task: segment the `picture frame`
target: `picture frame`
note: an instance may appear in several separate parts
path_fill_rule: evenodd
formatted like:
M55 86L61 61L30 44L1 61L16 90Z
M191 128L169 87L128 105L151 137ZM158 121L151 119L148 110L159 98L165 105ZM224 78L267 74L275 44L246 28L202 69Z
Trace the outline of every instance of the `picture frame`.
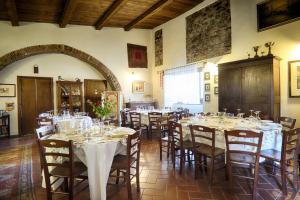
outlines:
M145 85L144 87L144 81L133 81L132 84L132 93L139 93L141 94L145 92L145 87L144 89Z
M206 83L205 86L204 90L206 91L204 92L209 92L210 90L210 83Z
M0 83L0 97L16 97L16 85L14 84L6 84Z
M210 94L205 94L205 102L210 102L210 101L211 97L210 99Z
M300 96L300 60L297 60L293 61L289 61L288 64L288 71L289 89L289 97L292 98L299 98Z
M210 72L204 72L204 80L210 80Z
M288 1L290 0L283 0L277 1L274 0L270 1L264 1L261 3L257 4L257 29L258 31L262 31L283 25L300 19L300 0Z
M139 45L131 44L128 43L127 45L128 61L129 68L146 68L148 67L147 52L147 46L143 46Z
M214 87L214 94L218 94L218 87Z
M218 75L214 75L214 83L217 84L218 84Z

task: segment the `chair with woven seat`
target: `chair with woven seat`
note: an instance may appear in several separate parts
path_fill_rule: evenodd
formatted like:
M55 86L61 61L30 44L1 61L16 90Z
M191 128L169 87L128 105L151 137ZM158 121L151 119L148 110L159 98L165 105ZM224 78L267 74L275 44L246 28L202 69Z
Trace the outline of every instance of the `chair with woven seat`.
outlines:
M46 126L41 126L41 127L36 129L36 134L38 139L40 139L46 137L55 133L55 127L52 125L48 125Z
M171 151L172 155L173 169L175 169L175 164L176 158L179 158L180 162L180 174L182 174L183 166L185 162L189 162L190 165L191 163L190 157L192 154L193 146L192 141L186 140L188 141L184 141L183 138L182 125L179 123L175 121L169 121L168 124L169 134L172 140L171 141ZM179 152L179 154L176 154L176 152ZM187 156L187 161L186 159Z
M252 199L256 199L256 190L258 181L259 165L259 161L261 149L263 134L262 132L255 132L247 130L238 130L226 131L225 129L226 153L226 160L227 174L229 178L230 186L231 190L233 187L233 175L240 178L244 178L253 180ZM248 176L241 174L232 174L232 168L235 167L247 168L251 173L254 167L254 176Z
M156 132L156 134L160 135L161 131L161 127L157 125L157 120L162 117L162 113L158 112L149 112L148 115L149 125L148 127L150 136L152 139L153 134L155 134Z
M220 167L216 169L215 170L215 166L221 163L223 169L225 166L225 150L217 147L215 145L215 129L213 129L203 126L193 125L189 125L192 139L194 156L195 158L195 179L197 179L199 171L199 168L203 166L205 167L209 166L210 170L209 177L209 183L211 184L213 183L213 179L214 171L221 168ZM210 165L207 165L207 161L206 160L208 156L210 159ZM203 158L205 159L203 162Z
M283 130L289 130L294 129L296 121L297 120L289 117L279 117L278 122L283 126Z
M130 120L130 127L135 130L140 130L141 128L141 131L146 130L147 136L148 140L149 139L149 135L148 126L146 124L142 124L141 119L141 113L137 112L129 112Z
M79 162L74 162L73 145L73 141L51 140L46 139L44 140L38 139L38 143L43 170L45 178L46 185L47 199L50 200L52 199L52 195L56 193L61 194L68 195L70 200L72 200L74 196L74 187L75 187L74 183L77 178L82 180L75 186L81 183L88 178L82 174L88 170L83 163ZM57 191L58 188L52 190L52 186L60 179L63 179L64 181L66 191ZM69 152L65 153L66 149ZM53 177L54 181L51 180Z
M124 179L127 186L128 198L128 199L132 200L131 181L135 176L136 180L137 192L140 192L139 173L140 152L141 142L141 132L137 130L134 134L130 135L128 135L127 142L127 150L126 155L116 155L114 158L111 169L110 176L111 177L115 177L116 179L116 184L120 183L119 182L119 178L123 178ZM114 175L114 172L116 172L116 175ZM135 169L135 171L133 170L131 169Z
M287 193L287 183L286 179L288 178L288 174L292 174L293 176L293 180L292 182L294 187L297 192L298 190L298 177L297 173L298 165L298 156L300 141L300 129L294 129L287 131L283 130L283 134L281 151L279 151L275 149L270 149L262 150L260 156L267 159L268 161L272 161L270 166L274 169L279 168L280 170L283 194L286 195ZM292 167L292 171L288 171L289 167ZM279 163L279 166L275 163ZM264 166L268 167L268 164ZM275 174L276 176L276 170L275 172L274 176Z

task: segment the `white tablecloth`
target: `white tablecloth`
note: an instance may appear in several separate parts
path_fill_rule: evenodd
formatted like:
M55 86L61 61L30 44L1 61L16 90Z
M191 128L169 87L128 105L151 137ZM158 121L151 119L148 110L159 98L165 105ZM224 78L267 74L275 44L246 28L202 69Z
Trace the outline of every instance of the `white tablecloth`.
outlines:
M141 123L144 124L149 125L149 121L148 114L150 112L158 112L163 114L161 115L166 115L168 113L173 111L165 109L160 110L157 109L153 110L135 110L134 112L142 113L141 114Z
M117 128L113 128L106 132L104 136L96 133L87 135L70 133L59 134L55 134L49 138L51 139L68 140L73 140L75 145L74 154L87 166L88 170L88 176L90 195L90 200L95 200L106 199L106 187L113 159L116 154L122 153L126 153L126 144L124 138L127 134L132 134L135 132L133 129L122 127Z
M258 132L263 132L262 150L266 149L270 149L275 148L273 149L281 150L282 142L282 126L276 123L272 123L271 121L243 119L234 118L214 117L190 117L192 118L181 120L180 122L183 128L183 133L185 140L191 140L190 131L188 125L192 124L195 125L200 125L216 129L215 145L219 148L226 149L226 146L224 134L224 130L232 130L236 129L243 130L250 130ZM246 148L242 145L239 145L240 148ZM208 142L204 140L200 142Z
M73 131L77 129L83 129L90 128L92 125L92 121L91 117L87 116L80 116L76 117L72 116L67 117L59 116L54 116L53 119L53 124L57 125L58 131L59 132L68 132Z

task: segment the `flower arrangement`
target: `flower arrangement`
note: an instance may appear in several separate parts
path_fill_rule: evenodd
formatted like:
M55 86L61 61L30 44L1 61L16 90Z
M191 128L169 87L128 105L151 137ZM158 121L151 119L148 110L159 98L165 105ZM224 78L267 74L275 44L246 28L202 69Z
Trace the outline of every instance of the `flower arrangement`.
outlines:
M92 109L95 114L97 118L101 118L102 120L111 114L113 110L114 103L106 97L107 96L103 94L101 95L102 99L97 101L98 102L92 102L91 100L87 100L87 103L92 106Z

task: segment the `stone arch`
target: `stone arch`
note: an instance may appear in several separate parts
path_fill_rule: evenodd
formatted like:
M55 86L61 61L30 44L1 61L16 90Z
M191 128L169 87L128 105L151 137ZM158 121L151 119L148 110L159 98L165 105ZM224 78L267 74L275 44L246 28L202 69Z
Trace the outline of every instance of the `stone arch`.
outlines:
M10 64L19 60L32 56L42 54L56 53L57 54L64 54L78 59L82 61L87 63L93 67L103 75L109 84L112 90L119 91L121 91L121 87L117 79L110 69L109 69L97 59L94 57L84 52L70 46L62 44L50 44L46 45L41 45L31 46L19 49L6 54L1 57L0 58L0 71L6 67Z

